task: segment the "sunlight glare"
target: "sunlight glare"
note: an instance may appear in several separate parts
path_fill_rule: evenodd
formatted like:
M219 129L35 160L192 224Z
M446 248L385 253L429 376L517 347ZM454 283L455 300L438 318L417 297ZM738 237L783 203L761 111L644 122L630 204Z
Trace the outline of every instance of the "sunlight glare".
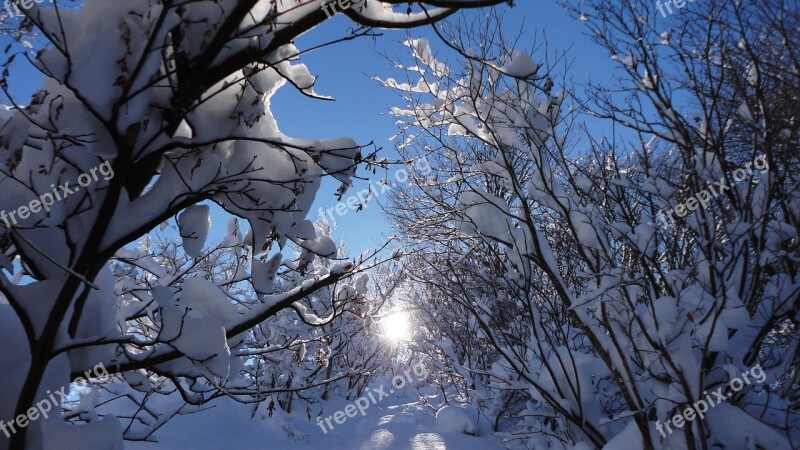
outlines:
M409 316L404 312L397 312L387 315L382 321L383 329L385 338L395 342L408 339L410 334Z

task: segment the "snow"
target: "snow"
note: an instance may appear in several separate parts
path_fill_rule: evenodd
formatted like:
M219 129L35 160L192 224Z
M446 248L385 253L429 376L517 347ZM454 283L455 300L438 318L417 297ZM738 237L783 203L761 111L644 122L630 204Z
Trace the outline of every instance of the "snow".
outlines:
M112 417L106 417L98 421L78 426L68 425L58 418L51 417L43 422L42 429L42 450L86 450L87 442L91 442L91 449L96 450L124 450L122 442L122 431L119 421ZM33 446L37 446L34 441Z
M502 199L483 191L475 191L463 192L458 199L459 204L464 206L464 218L459 227L460 232L467 236L474 235L484 235L505 242L511 242L510 233L511 227L509 223L510 213L508 206Z
M641 78L641 83L643 87L649 90L654 90L658 83L658 75L651 75L647 69L645 69L644 75L642 79Z
M437 411L436 418L437 428L443 432L462 433L472 435L476 432L478 427L477 422L478 413L477 410L448 405L443 407Z
M644 442L635 422L634 421L630 421L623 431L615 436L604 446L602 450L640 450L644 448Z
M270 294L274 293L274 283L276 275L282 262L283 257L281 253L277 253L265 262L258 258L253 257L251 261L251 273L253 286L257 293Z
M417 402L409 402L409 398L395 394L366 409L364 417L358 413L341 424L332 421L334 428L325 433L316 423L317 412L322 408L324 418L345 407L349 402L336 398L313 407L312 420L308 422L304 405L290 415L278 408L272 417L267 416L266 405L260 406L252 418L252 406L236 404L226 399L216 400L201 413L176 417L159 430L156 443L130 442L126 444L125 450L188 450L234 448L244 450L263 450L267 444L270 449L281 450L319 449L342 450L498 450L505 448L498 438L484 435L486 423L479 438L459 432L440 430L430 408Z
M618 61L628 68L635 66L637 62L635 54L631 54L624 56L616 55L612 55L611 60Z
M315 255L326 257L331 257L336 255L337 249L335 242L328 236L323 235L313 239L301 242L297 244L306 249Z
M201 255L211 225L210 212L210 207L207 205L192 205L184 210L178 217L178 223L183 241L183 248L189 256L197 258Z
M534 76L539 70L540 66L532 60L528 53L520 50L513 50L510 55L507 62L499 70L510 76L518 78L529 78Z
M23 328L20 322L12 313L12 306L5 304L0 304L0 342L9 343L17 343L17 345L6 345L3 350L4 354L0 361L0 384L5 392L18 392L22 387L30 362L29 350L25 344L26 340ZM0 402L0 417L5 418L14 417L14 405L10 402Z
M749 415L740 409L727 403L721 403L716 405L706 413L710 430L715 439L726 448L745 448L749 449L762 448L778 450L789 450L793 447L785 435L766 425L757 418Z
M226 330L216 319L202 316L198 317L191 314L191 312L187 315L184 309L176 307L163 307L162 312L162 328L159 337L160 341L169 343L182 353L194 361L201 362L214 376L225 377L229 374L230 356L230 349L226 340Z
M192 277L185 281L181 288L181 292L179 301L179 305L190 309L189 314L198 317L204 317L215 318L223 325L228 326L233 324L239 317L227 296L214 284L204 279L197 277Z

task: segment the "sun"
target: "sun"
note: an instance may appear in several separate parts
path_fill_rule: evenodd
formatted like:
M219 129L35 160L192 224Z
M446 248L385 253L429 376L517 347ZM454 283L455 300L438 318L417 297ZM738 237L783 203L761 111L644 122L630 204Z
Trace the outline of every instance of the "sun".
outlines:
M407 313L401 311L399 312L394 312L389 314L381 321L385 338L393 342L397 342L407 340L410 336L410 321Z

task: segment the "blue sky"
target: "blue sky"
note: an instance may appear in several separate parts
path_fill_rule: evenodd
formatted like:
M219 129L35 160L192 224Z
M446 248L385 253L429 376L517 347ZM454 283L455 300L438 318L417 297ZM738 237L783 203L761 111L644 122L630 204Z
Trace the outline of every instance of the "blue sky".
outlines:
M302 61L318 79L315 89L320 94L333 96L337 101L329 102L311 99L298 93L290 86L281 89L273 99L272 110L282 131L290 136L315 139L350 137L362 144L373 142L384 150L378 156L395 157L394 144L388 139L397 132L393 118L385 113L393 106L403 106L396 93L379 85L372 77L398 76L384 55L391 58L398 56L407 61L408 49L401 45L408 32L413 37L428 37L434 50L444 51L444 46L428 26L408 31L382 30L383 36L375 38L363 38L337 44L303 56ZM610 80L612 68L608 55L591 43L582 23L572 18L554 1L518 0L515 8L507 9L504 25L507 35L514 35L522 28L525 34L518 44L523 50L531 47L535 33L546 35L551 53L569 50L568 59L573 60L570 76L579 85L590 77L594 82ZM367 248L375 248L383 242L382 236L391 234L387 223L383 220L379 206L373 199L365 210L358 212L350 211L340 218L336 238L345 240L351 256L358 255ZM296 40L300 50L345 36L353 23L340 14ZM27 99L41 81L41 75L25 66L24 60L19 57L12 67L12 93L19 99ZM315 217L319 208L331 208L337 203L334 193L339 184L333 179L323 183L309 219ZM220 240L226 231L227 216L215 207L211 240ZM357 180L348 196L366 187L368 182ZM372 179L376 185L386 172L379 171ZM0 45L5 46L9 39L0 36ZM485 14L479 10L467 14Z
M318 138L351 137L360 143L374 142L388 158L396 157L393 143L388 139L397 132L393 117L385 114L391 106L403 106L395 92L379 85L372 77L398 76L383 55L400 57L408 61L408 49L401 45L408 32L385 30L383 36L376 39L360 39L336 45L304 57L303 61L318 79L315 89L318 93L335 97L335 102L314 101L290 89L280 89L273 102L273 110L282 132L297 137ZM575 83L584 83L589 76L595 82L610 79L612 68L610 58L591 43L583 23L572 18L554 1L519 0L515 9L507 9L504 27L510 36L522 28L525 34L518 44L524 49L530 49L535 33L545 33L551 52L569 50L569 59L575 59L570 73ZM379 205L372 200L364 211L356 212L351 211L339 218L339 226L335 236L346 241L352 257L368 248L376 248L384 242L383 236L391 234L387 223L383 220ZM341 36L352 24L345 16L338 15L309 34L300 38L297 43L301 49ZM336 204L334 193L339 184L329 181L324 183L311 214L315 214L319 207L328 208ZM433 49L444 52L444 47L429 27L408 30L412 37L428 37ZM348 196L368 186L365 181L356 181ZM374 185L384 176L379 170ZM477 11L468 14L483 14Z

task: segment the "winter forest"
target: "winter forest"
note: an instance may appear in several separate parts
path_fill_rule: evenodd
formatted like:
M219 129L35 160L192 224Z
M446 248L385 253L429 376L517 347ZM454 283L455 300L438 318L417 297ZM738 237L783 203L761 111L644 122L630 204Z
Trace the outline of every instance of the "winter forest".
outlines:
M800 450L800 0L4 0L0 16L0 450L351 450Z

